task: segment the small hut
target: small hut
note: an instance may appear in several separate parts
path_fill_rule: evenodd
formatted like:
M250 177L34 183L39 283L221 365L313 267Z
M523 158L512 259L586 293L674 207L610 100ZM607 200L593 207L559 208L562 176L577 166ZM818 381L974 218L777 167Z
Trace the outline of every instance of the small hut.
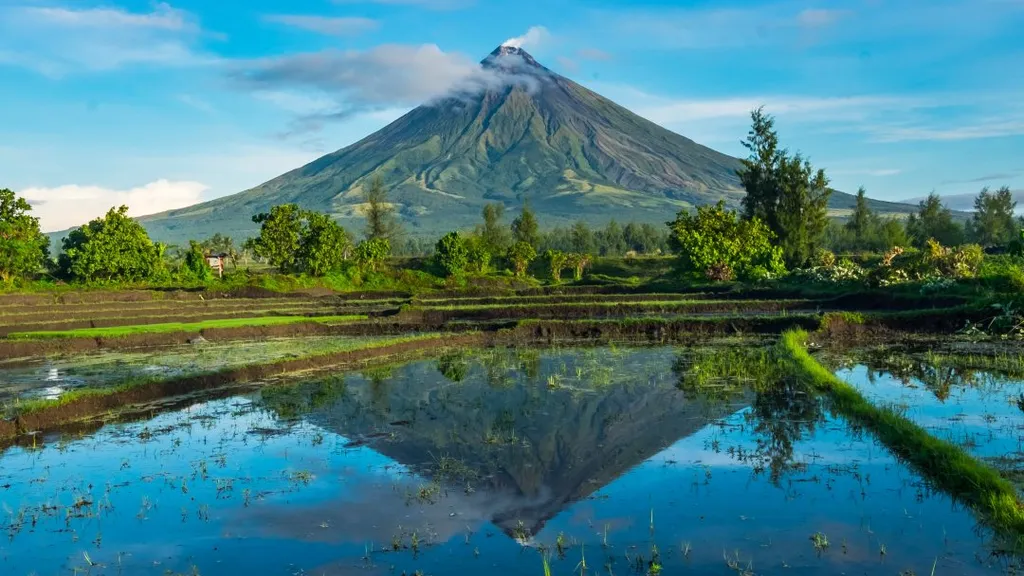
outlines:
M224 264L228 254L226 253L214 253L212 254L207 254L206 259L209 266L217 272L219 278L223 278Z

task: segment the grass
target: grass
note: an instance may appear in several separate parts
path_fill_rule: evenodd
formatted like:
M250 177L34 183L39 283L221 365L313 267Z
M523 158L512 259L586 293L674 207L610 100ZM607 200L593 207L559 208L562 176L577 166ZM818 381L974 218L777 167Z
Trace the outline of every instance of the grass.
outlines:
M561 308L582 308L586 307L603 308L612 308L622 306L662 308L670 308L689 305L703 306L718 305L734 305L739 308L761 304L797 304L805 302L801 300L698 300L693 298L677 300L625 301L586 301L580 302L507 304L503 303L493 304L474 304L464 305L460 304L441 306L416 306L405 308L409 310L431 310L460 311L502 309L525 309L542 307ZM808 301L809 306L814 304Z
M1024 509L1013 485L999 475L997 471L970 455L958 446L930 435L927 431L892 409L876 406L865 398L856 388L841 380L815 360L804 347L808 334L800 329L784 333L779 345L781 356L790 363L795 376L816 390L831 397L835 411L853 424L864 427L897 456L918 471L934 485L972 507L983 520L1002 534L1011 537L1013 548L1018 550L1024 547Z
M367 319L366 315L339 315L337 316L279 316L221 319L189 323L180 322L79 329L59 331L41 331L19 332L8 334L7 339L93 338L98 337L120 337L141 334L176 332L196 332L208 329L224 328L271 326L307 322L326 323L337 323Z
M71 390L56 399L37 399L17 402L11 406L16 414L27 414L41 410L72 404L86 399L107 396L130 390L142 386L178 380L182 377L134 377L109 386ZM428 333L387 338L368 343L364 341L340 342L336 347L324 350L320 353L286 360L276 360L269 362L253 364L253 366L268 365L305 358L315 358L339 353L373 349L421 340L427 340L438 337L438 334ZM184 377L189 378L231 372L238 367L231 367L226 369L194 373Z

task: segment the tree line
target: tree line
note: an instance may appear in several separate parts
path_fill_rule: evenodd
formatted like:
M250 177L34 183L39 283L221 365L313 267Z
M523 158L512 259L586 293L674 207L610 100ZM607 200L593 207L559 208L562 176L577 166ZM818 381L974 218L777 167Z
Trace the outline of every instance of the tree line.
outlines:
M970 242L1024 252L1020 220L1015 215L1016 203L1009 188L981 189L968 222L959 223L937 194L931 193L905 221L872 211L863 188L858 190L855 205L844 223L829 219L828 202L832 193L825 170L815 169L805 157L781 147L773 117L756 108L751 114L751 128L743 144L750 153L737 173L746 193L739 211L728 210L723 203L680 212L665 227L612 221L596 229L583 221L541 232L536 211L525 201L517 215L506 225L504 203L483 205L480 224L469 231L451 231L435 242L406 236L380 177L372 179L364 195L362 241L328 214L302 209L296 204L279 205L252 217L260 232L237 247L232 239L220 234L179 247L152 241L142 226L127 215L127 207L111 208L105 215L69 232L56 259L50 256L48 238L42 234L28 202L6 189L0 190L0 281L32 276L43 268L59 279L88 282L123 282L164 280L207 281L213 276L205 255L224 254L232 265L255 258L285 273L322 276L353 268L370 273L380 271L394 255L430 256L437 272L445 276L486 273L501 267L522 276L539 257L551 278L558 282L566 269L579 278L595 256L653 255L675 252L684 272L717 280L772 278L788 270L807 266L819 251L878 253L905 247L927 248L932 241L950 247Z

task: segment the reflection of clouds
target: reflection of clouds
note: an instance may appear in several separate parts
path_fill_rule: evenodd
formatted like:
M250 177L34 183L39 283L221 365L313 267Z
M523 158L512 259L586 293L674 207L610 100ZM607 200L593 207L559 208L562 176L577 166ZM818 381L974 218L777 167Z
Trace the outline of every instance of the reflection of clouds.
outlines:
M546 489L535 497L526 497L510 492L475 492L468 494L462 491L443 488L433 504L416 500L417 491L427 483L406 480L387 484L363 480L350 487L343 498L298 505L292 502L270 503L257 503L247 510L236 510L225 521L230 531L249 537L274 537L325 543L359 543L369 541L389 543L395 535L416 531L423 540L428 535L442 542L469 531L475 532L494 518L515 510L527 509L545 503L550 495Z

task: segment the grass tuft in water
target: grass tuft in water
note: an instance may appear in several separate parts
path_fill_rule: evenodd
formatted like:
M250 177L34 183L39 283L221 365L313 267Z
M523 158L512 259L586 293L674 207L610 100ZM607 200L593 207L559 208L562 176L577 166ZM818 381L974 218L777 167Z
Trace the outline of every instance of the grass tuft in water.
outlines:
M983 520L1001 534L1010 538L1010 546L1016 550L1024 549L1024 508L1013 485L1004 479L993 469L952 443L936 438L919 426L890 408L876 406L869 401L855 388L837 377L817 362L806 350L807 332L800 330L785 332L780 342L780 356L788 360L796 377L831 398L834 410L852 423L867 429L896 455L914 468L937 487L971 506Z

